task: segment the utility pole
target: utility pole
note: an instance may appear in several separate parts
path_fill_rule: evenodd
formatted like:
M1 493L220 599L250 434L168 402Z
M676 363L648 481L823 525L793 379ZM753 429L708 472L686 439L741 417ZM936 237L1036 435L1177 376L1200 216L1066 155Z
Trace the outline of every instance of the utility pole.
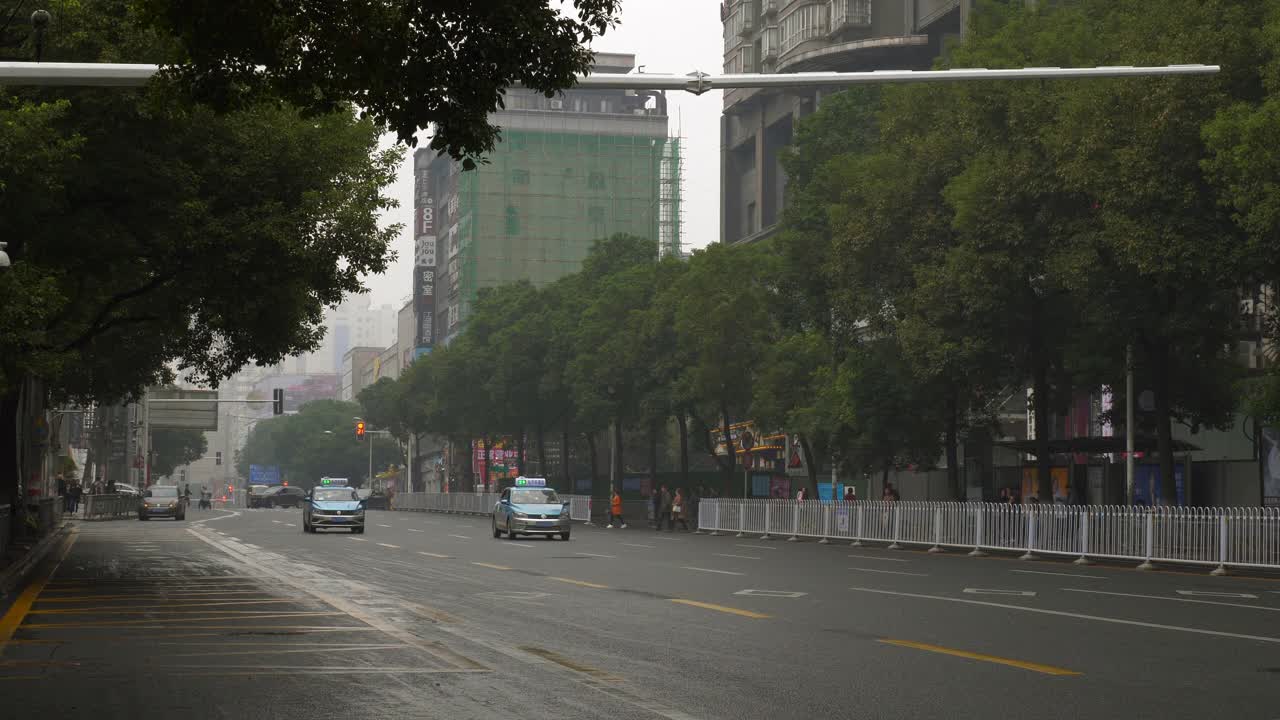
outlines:
M1133 364L1133 348L1131 342L1126 349L1126 490L1126 504L1132 506L1134 502L1134 489L1135 485L1134 470L1134 429L1135 417L1134 406L1135 398Z

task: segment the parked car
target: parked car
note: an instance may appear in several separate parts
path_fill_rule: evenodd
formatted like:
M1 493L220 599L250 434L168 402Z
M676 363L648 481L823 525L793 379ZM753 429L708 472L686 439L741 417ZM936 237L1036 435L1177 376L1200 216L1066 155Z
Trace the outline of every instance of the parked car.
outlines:
M138 508L138 518L143 521L156 517L170 517L176 520L184 520L187 505L185 497L180 494L179 489L175 486L153 486L142 493Z
M263 496L271 489L270 486L258 484L248 486L246 497L246 507L251 508L261 507L265 506L262 500Z
M119 494L128 495L135 497L140 497L143 493L136 487L126 483L115 483L114 486L115 493Z
M263 507L299 507L303 504L306 493L301 487L278 486L269 489L259 500Z

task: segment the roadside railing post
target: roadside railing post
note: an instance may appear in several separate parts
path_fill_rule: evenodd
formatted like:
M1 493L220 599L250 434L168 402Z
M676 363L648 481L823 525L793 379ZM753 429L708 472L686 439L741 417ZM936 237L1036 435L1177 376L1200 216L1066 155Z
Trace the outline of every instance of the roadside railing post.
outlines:
M819 540L819 544L829 544L830 526L831 515L834 509L836 501L833 499L831 506L823 505L823 537Z
M1089 565L1093 563L1087 557L1090 549L1089 544L1089 513L1086 506L1081 513L1080 534L1081 554L1074 562L1074 564L1081 565Z
M855 538L851 544L852 547L858 547L862 546L862 542L864 527L864 506L858 504L857 509L857 520L856 525Z
M792 531L791 535L788 539L788 542L795 542L799 539L797 534L799 530L801 503L800 501L795 501L794 505L792 523Z
M929 549L928 553L939 553L943 552L941 545L942 528L943 518L943 511L941 507L937 507L934 512L934 545Z
M1228 557L1228 523L1227 512L1224 511L1219 513L1219 563L1217 567L1210 574L1216 576L1227 575L1226 565Z
M888 549L900 549L899 541L900 537L901 513L894 503L890 503L891 509L893 516L893 537Z
M739 502L739 515L738 532L735 536L739 538L745 537L745 532L746 524L745 520L746 508L746 502L745 499Z
M1155 567L1151 560L1153 555L1154 537L1154 509L1147 511L1145 515L1145 539L1144 558L1142 563L1137 566L1137 570L1151 570Z
M982 504L978 504L976 508L974 548L968 555L972 557L979 557L987 555L981 548L983 544L983 536L985 513L984 508Z
M1035 560L1038 558L1033 554L1036 544L1037 520L1037 514L1034 510L1034 506L1030 506L1023 512L1027 512L1028 518L1028 526L1026 552L1019 558L1023 560Z
M758 539L763 540L771 540L770 532L771 522L771 514L772 502L766 499L764 502L765 511L764 524L764 534Z

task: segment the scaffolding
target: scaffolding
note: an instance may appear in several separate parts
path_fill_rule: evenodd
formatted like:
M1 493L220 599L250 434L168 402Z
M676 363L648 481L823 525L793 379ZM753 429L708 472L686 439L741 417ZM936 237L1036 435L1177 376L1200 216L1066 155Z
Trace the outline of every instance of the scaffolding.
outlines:
M505 129L500 145L476 171L463 173L458 178L457 294L451 301L459 306L459 322L469 315L480 288L527 280L540 287L578 270L595 242L620 232L657 240L660 256L681 255L681 220L682 170L679 138L667 137L664 117L660 134L604 134L576 132L565 129Z

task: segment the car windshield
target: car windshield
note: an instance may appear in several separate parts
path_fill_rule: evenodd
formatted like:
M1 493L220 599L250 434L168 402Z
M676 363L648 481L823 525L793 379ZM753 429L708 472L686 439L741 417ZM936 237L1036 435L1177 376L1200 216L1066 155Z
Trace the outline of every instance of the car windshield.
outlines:
M154 487L149 490L152 497L177 497L178 491L176 487Z
M555 490L549 488L541 489L532 489L524 488L512 490L511 501L514 504L559 504L560 502Z
M359 498L354 490L346 488L324 488L313 490L313 499L316 501L329 502L347 502L358 501Z
M261 493L267 490L269 486L261 485L254 485L249 488L250 492L255 493Z

